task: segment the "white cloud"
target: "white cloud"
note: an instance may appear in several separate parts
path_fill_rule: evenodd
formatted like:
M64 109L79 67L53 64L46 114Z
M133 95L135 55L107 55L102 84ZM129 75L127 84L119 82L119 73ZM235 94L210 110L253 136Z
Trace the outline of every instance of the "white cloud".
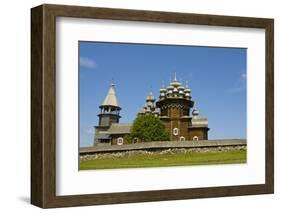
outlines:
M88 58L89 57L84 57L80 56L80 66L84 68L91 69L97 68L96 67L97 65L94 59Z

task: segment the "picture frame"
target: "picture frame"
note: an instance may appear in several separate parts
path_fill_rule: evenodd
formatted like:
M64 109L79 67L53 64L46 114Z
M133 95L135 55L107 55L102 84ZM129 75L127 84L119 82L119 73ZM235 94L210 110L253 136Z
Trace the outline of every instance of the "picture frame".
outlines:
M68 207L74 206L97 205L174 200L217 197L244 195L265 194L274 193L274 19L226 16L164 12L88 7L45 4L31 9L31 203L42 208ZM265 30L265 115L265 184L256 184L210 187L188 188L160 190L103 193L91 194L68 195L58 196L56 193L56 119L57 117L56 106L56 21L57 17L65 17L95 19L127 21L135 22L136 21L158 23L184 24L246 28L256 28Z

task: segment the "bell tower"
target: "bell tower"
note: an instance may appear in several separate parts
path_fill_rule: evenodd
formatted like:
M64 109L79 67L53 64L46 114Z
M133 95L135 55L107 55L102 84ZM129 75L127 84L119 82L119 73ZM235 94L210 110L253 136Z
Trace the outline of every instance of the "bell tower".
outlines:
M119 123L120 116L120 112L121 108L118 104L115 88L115 84L113 83L111 83L110 87L106 96L103 102L99 107L100 109L100 113L98 114L99 120L99 121L98 127L107 128L105 127L109 128L112 123Z
M191 91L187 84L185 87L178 81L175 74L174 81L173 79L167 87L168 88L164 88L164 84L160 90L160 95L159 99L156 103L156 105L160 110L160 115L159 117L165 125L167 132L169 132L171 142L172 141L184 141L189 139L189 133L188 128L191 124L191 120L190 111L194 104L190 94Z
M111 143L111 137L107 134L103 133L105 132L110 128L113 123L119 123L119 119L121 118L120 113L121 108L118 103L114 83L112 82L110 86L107 94L104 100L100 106L99 105L100 111L99 115L98 113L99 120L98 124L95 128L94 145L110 145Z

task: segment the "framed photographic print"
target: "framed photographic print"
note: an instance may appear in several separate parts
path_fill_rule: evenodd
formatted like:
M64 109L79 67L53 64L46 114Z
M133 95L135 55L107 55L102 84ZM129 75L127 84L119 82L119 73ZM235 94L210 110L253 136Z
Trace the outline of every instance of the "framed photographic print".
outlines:
M54 5L42 5L31 9L31 88L32 133L31 148L31 203L42 208L171 200L273 193L274 189L274 54L273 19L208 15L164 12Z

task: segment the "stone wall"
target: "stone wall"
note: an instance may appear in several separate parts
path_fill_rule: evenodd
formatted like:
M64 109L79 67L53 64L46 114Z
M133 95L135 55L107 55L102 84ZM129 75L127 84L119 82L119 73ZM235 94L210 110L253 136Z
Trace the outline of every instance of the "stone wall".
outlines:
M148 150L129 150L125 151L107 152L101 152L91 153L80 155L80 160L82 161L86 161L98 159L109 159L113 158L120 157L135 155L149 155L147 156L156 155L161 155L183 153L185 154L195 152L204 153L208 152L209 153L225 152L235 150L246 150L246 146L244 145L240 145L242 146L236 145L238 146L225 146L211 147L207 147L183 148L172 148Z
M222 147L247 146L247 143L245 139L231 139L227 140L211 140L189 141L172 141L150 142L145 142L133 144L116 145L100 147L87 147L81 148L79 149L80 155L84 155L89 154L107 152L120 152L136 150L161 150L179 148L192 149L197 148L197 149L217 147Z

